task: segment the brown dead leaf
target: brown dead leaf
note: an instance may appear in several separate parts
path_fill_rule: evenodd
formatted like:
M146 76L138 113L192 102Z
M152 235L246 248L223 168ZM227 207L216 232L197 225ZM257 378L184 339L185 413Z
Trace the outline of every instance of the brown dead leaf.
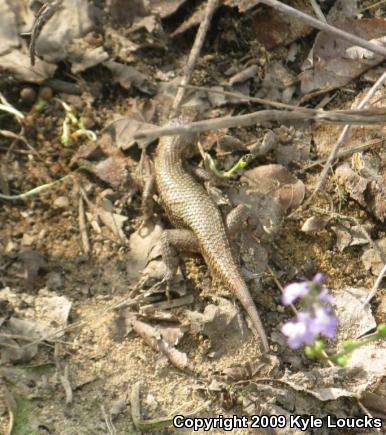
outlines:
M336 242L338 248L341 253L344 249L350 246L355 246L368 244L369 242L362 231L362 227L357 225L353 225L347 222L343 222L331 227L335 234L337 239ZM371 225L364 225L365 229L369 232L371 231L372 227Z
M114 81L118 82L123 88L129 90L133 87L148 95L154 95L156 91L155 86L151 82L150 78L133 67L128 65L109 60L102 64L111 71Z
M334 35L321 32L316 38L313 50L313 69L305 71L300 75L301 81L301 92L304 94L326 92L330 90L344 86L351 80L382 61L383 57L376 55L364 55L364 52L359 51L348 42L338 38ZM356 35L368 41L376 42L386 34L386 20L382 19L372 18L359 20L351 19L334 23L339 28L345 31Z
M296 208L302 203L305 193L305 187L302 181L299 180L295 177L283 166L276 164L270 164L257 167L245 172L241 178L241 181L247 183L253 191L258 191L262 193L278 200L285 214Z
M187 0L149 0L147 3L151 13L158 15L162 18L165 18L175 13Z
M368 204L374 215L378 219L382 222L385 222L386 218L386 171L381 178L371 181L368 187L369 197L367 198Z
M340 344L343 340L357 339L364 335L376 327L376 323L370 305L363 306L363 303L371 290L364 288L351 288L338 289L340 290L333 293L334 299L333 306L339 320L337 335L337 339Z
M127 3L126 0L108 0L106 6L113 21L117 24L121 26L130 26L138 16L139 17L145 16L148 12L147 8L145 4L144 0L131 0L130 7L127 7Z
M28 249L24 249L19 255L20 260L21 259L24 265L25 271L24 270L26 287L30 289L34 288L38 284L37 280L40 273L45 270L47 266L47 262L45 257L42 253Z
M290 102L295 91L295 75L280 61L270 61L266 67L266 72L258 91L256 94L257 97L269 99L276 101L281 101L286 103Z
M213 349L216 354L223 352L228 348L244 340L247 336L247 331L245 323L241 319L239 310L229 301L223 298L217 298L218 305L211 304L206 306L203 314L195 311L187 311L186 315L190 323L190 329L193 334L201 333L209 338Z
M129 247L130 249L128 257L128 273L129 279L134 280L138 279L150 259L150 255L157 244L159 240L163 230L162 226L160 224L156 224L150 231L145 231L142 229L136 231L129 237Z
M57 68L56 66L43 61L37 58L33 68L30 64L30 58L26 51L22 53L20 50L13 50L0 57L0 70L12 73L16 79L23 82L40 83L44 82L47 78L52 78Z
M133 145L138 144L139 148L143 149L155 139L150 138L138 139L134 139L134 135L140 130L154 127L154 125L135 119L131 117L121 117L120 115L116 115L114 120L105 128L104 133L109 136L116 145L118 147L126 150L133 146Z
M381 272L384 266L384 262L377 251L373 248L368 248L363 254L361 258L366 270L370 270L373 275L378 276ZM386 258L386 238L385 238L374 241L377 245L379 250L383 253L383 258Z
M129 178L127 170L127 159L120 150L116 150L116 152L111 156L95 165L96 166L88 168L101 180L107 183L113 188L117 190L121 190L125 188L128 184Z
M254 16L254 28L257 40L264 45L267 50L271 50L276 47L282 45L288 45L299 38L304 37L311 33L314 29L300 21L292 19L293 18L266 6L262 6ZM314 15L312 7L310 2L306 0L290 0L287 4L310 15ZM261 2L252 0L243 0L239 2L239 9L241 13Z
M101 207L94 207L91 213L86 213L86 216L90 223L92 224L95 217L99 218L103 223L123 244L127 242L126 236L123 230L123 226L129 217L108 211Z
M350 167L348 163L344 163L337 168L335 173L339 184L343 185L351 197L358 202L361 206L366 206L365 193L369 182L370 181L359 175L353 170Z
M300 230L306 233L310 233L317 232L326 227L328 221L326 219L316 216L312 216L305 221Z
M358 202L362 206L367 208L378 219L382 222L384 222L386 217L386 174L378 175L377 172L382 170L381 167L376 169L366 166L366 162L363 158L360 163L362 166L359 170L359 174L352 169L347 162L339 166L336 170L337 179L339 184L343 185L346 190L352 198Z

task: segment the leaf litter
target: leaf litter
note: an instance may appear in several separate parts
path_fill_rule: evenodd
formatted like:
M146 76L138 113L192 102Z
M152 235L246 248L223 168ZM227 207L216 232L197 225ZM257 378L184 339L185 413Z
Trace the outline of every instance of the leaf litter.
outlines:
M86 225L90 227L91 255L83 258L78 240L76 200L81 194L75 184L18 203L13 207L4 202L0 218L6 222L0 233L0 297L10 305L1 318L3 378L27 373L28 364L55 363L56 375L44 370L31 381L24 380L8 392L8 410L16 415L29 406L23 397L43 392L38 422L50 432L62 427L63 404L69 397L69 384L75 399L66 406L82 417L83 429L103 432L116 426L118 434L130 432L126 395L140 376L147 384L143 411L152 418L190 401L197 407L210 396L210 415L241 413L300 414L351 416L359 398L375 415L383 413L378 405L384 400L385 349L378 343L355 350L346 369L310 366L303 356L288 350L276 329L287 317L276 302L279 294L269 269L281 283L323 268L334 288L342 335L331 345L338 348L343 339L366 334L376 325L372 308L361 305L373 284L368 271L377 276L383 268L385 203L385 153L374 147L342 159L326 187L327 196L316 201L326 214L312 216L306 229L288 217L301 206L317 171L303 171L304 166L329 152L338 128L300 123L292 127L271 122L245 129L235 128L203 135L203 143L225 169L231 167L244 152L251 151L254 159L240 177L233 177L226 188L209 185L225 212L230 204L248 204L252 229L242 228L240 252L243 272L269 332L275 357L265 360L255 348L241 312L222 286L210 280L201 259L193 258L183 263L169 302L163 288L153 288L165 271L157 245L165 223L162 209L155 203L156 224L141 227L140 192L141 177L133 171L143 150L152 155L154 140L133 138L138 131L159 123L170 110L179 74L187 59L183 41L191 41L189 31L200 23L205 4L185 1L138 3L134 11L122 11L122 1L109 1L105 12L91 2L65 2L44 25L36 40L36 64L30 67L27 42L18 35L31 30L34 12L21 1L11 7L0 0L0 67L14 78L12 103L19 108L17 93L23 82L39 84L59 73L62 81L78 79L87 104L97 111L95 127L106 135L95 144L85 143L65 149L58 144L58 115L49 105L41 112L33 112L26 136L46 159L45 168L30 154L19 154L19 142L6 142L6 162L0 166L0 189L7 194L41 184L42 174L50 180L56 173L80 167L85 184ZM360 76L361 86L368 84L363 73L382 59L323 32L312 37L310 28L251 0L241 2L227 1L220 7L224 18L216 23L205 49L209 54L199 59L193 80L217 90L233 88L249 96L258 96L296 105L312 96L340 89L326 104L345 109L354 95L341 88L348 85L357 94L353 79ZM357 19L355 8L328 18L341 28L380 43L384 22L372 16ZM189 105L199 106L208 118L239 111L236 98L191 90ZM381 133L358 127L351 131L350 142L371 141ZM300 62L308 49L312 48L312 68L300 74ZM110 417L90 400L100 396L101 387ZM308 13L309 2L298 1L290 4ZM382 285L374 303L381 308L385 298ZM186 376L186 370L198 371L202 380ZM78 426L75 416L68 418L69 431ZM343 213L360 219L358 224L337 215ZM87 378L90 367L98 372L96 381ZM54 388L59 401L47 393L47 384ZM113 315L113 307L130 303ZM85 326L65 331L79 321ZM16 256L21 245L30 249ZM241 110L249 110L248 103L242 102ZM146 349L138 335L154 350ZM50 349L60 343L64 351ZM1 424L7 424L7 415L2 415ZM110 329L116 326L115 341ZM13 128L7 117L6 128Z

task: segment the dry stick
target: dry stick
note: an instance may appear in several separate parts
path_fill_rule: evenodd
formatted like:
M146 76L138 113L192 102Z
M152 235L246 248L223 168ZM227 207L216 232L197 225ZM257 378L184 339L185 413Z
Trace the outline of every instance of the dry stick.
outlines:
M63 0L54 0L49 2L45 2L38 12L34 21L31 33L31 37L30 41L29 50L31 65L34 66L35 62L35 50L36 40L40 33L44 25L55 13L59 8Z
M349 131L351 127L347 124L343 129L339 138L331 152L329 156L325 166L320 175L315 186L314 190L311 195L307 200L304 205L304 206L308 204L313 196L317 193L324 183L331 166L333 162L336 158L340 148L343 144L347 137ZM382 75L372 87L369 91L365 97L358 105L356 109L362 109L366 105L386 79L386 71Z
M284 293L284 289L277 277L277 276L273 269L268 265L267 264L267 268L272 278L282 294ZM291 303L289 306L294 314L294 315L298 315L298 312L295 306Z
M337 154L336 159L340 159L344 157L347 157L357 152L363 151L370 147L379 145L384 143L385 139L378 138L380 139L374 139L369 141L364 144L359 145L347 148L340 150ZM322 158L312 162L307 166L301 169L300 173L307 171L314 166L321 165L327 161L328 157L326 158Z
M314 11L316 15L319 19L321 21L325 23L327 23L327 21L319 5L316 1L317 0L310 0L310 2Z
M85 213L84 201L81 193L79 196L78 211L79 215L78 217L79 229L81 236L81 238L83 249L84 254L88 256L90 254L91 250L90 242L88 237L86 220Z
M362 305L363 306L367 305L370 301L375 295L380 285L382 280L386 273L386 264L384 264L384 265L373 286L369 294L365 300Z
M378 2L363 8L359 10L360 13L364 13L363 12L368 10L379 6L385 3L386 3L386 0L382 0Z
M300 20L313 27L325 32L329 33L363 48L380 55L386 58L386 48L346 32L333 26L318 20L277 0L260 0L260 2L284 13Z
M295 111L263 110L243 115L222 117L214 119L194 122L183 125L161 127L142 130L135 134L133 138L138 139L151 137L154 138L167 135L181 135L200 132L215 129L250 126L258 123L267 122L272 122L301 121L299 120L307 121L312 120L322 122L353 124L373 124L386 122L386 109L335 111L323 111L303 108Z
M198 57L201 51L205 37L207 33L213 14L218 4L218 0L208 0L206 7L205 14L204 18L200 25L196 35L195 40L189 55L188 61L185 68L184 75L181 82L182 85L185 85L189 83L191 79L192 73ZM176 112L180 105L184 96L185 89L181 87L178 90L174 100L172 108L172 112Z
M278 108L294 110L301 110L314 113L318 109L314 109L297 106L257 97L253 97L237 92L226 91L217 89L213 89L208 87L192 85L178 85L189 89L197 90L202 91L228 96L239 99L240 101L253 102Z

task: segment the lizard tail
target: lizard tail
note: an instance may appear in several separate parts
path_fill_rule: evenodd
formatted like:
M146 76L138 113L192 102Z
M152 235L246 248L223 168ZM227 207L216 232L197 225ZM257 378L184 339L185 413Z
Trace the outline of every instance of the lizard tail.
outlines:
M267 337L262 323L248 288L240 276L240 279L233 279L228 284L234 294L238 299L245 310L249 316L252 322L252 327L254 335L261 340L265 352L269 352L269 346Z

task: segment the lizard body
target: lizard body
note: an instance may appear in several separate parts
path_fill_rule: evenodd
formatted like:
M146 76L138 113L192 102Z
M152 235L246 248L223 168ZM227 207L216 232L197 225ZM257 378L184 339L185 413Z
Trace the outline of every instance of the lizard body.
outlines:
M246 284L241 275L239 267L232 254L227 232L221 213L216 205L203 188L184 167L184 161L189 150L193 143L193 138L188 136L165 136L159 140L154 163L156 185L159 195L161 204L172 223L183 230L166 230L161 240L164 260L169 269L168 280L174 276L178 266L177 253L175 249L197 251L201 253L212 274L222 280L239 300L251 319L254 334L261 339L265 351L269 350L268 342L259 316ZM182 122L177 119L170 123Z

